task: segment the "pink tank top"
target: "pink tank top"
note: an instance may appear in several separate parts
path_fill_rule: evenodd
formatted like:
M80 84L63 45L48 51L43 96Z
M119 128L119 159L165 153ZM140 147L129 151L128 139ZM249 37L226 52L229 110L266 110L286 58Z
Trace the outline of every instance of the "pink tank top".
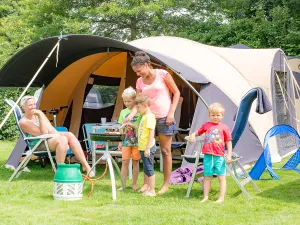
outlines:
M167 71L160 69L155 69L156 75L156 77L153 83L149 85L144 84L144 83L141 77L137 80L136 84L136 88L137 90L141 90L143 94L147 95L150 99L151 101L150 108L152 112L153 113L154 113L156 118L162 118L166 117L170 109L171 104L171 100L170 96L169 89L165 82L165 78L168 73Z

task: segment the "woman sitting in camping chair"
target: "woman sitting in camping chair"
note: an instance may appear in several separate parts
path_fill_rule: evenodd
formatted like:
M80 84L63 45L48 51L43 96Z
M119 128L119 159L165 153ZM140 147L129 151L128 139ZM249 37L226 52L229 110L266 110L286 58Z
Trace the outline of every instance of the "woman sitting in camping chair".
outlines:
M23 117L20 121L20 126L26 136L37 136L45 134L56 134L56 137L51 138L47 141L50 149L56 152L56 163L64 163L65 161L66 154L70 146L72 152L73 152L82 165L83 171L89 171L90 167L88 163L85 158L83 151L79 142L77 138L70 132L57 132L45 115L42 111L36 109L36 99L32 96L25 96L21 99L20 104L24 111ZM93 170L89 174L90 178L94 176ZM39 141L34 139L32 145L34 145Z

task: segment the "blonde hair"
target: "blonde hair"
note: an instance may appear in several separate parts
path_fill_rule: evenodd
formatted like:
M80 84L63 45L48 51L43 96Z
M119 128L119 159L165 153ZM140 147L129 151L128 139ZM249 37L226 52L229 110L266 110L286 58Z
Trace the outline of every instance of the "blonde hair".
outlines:
M146 105L150 106L150 100L148 96L143 94L141 94L137 96L134 102L135 105L140 104L148 104Z
M222 113L224 116L225 109L223 105L217 102L216 102L212 104L208 107L209 114L214 113Z
M127 88L123 91L122 95L122 98L135 98L136 96L136 92L131 86Z
M20 101L20 106L23 107L24 107L24 106L27 102L29 99L33 99L35 103L37 102L36 98L34 96L30 96L29 95L22 97L22 99Z

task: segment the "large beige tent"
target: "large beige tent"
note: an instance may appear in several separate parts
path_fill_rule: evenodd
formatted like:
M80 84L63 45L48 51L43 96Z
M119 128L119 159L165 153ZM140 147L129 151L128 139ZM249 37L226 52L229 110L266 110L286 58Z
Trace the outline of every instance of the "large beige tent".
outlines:
M209 80L231 99L233 103L237 106L244 95L247 91L254 87L262 87L266 92L275 109L277 109L281 106L276 106L276 85L275 85L277 74L281 72L285 72L287 77L292 75L289 70L284 52L279 49L246 49L224 48L209 46L185 39L173 37L153 37L136 40L130 43L136 47L155 53L166 55L191 67ZM263 143L266 132L273 126L280 123L277 119L278 116L275 111L260 115L256 113L253 108L250 114L249 121L258 137L261 143ZM286 79L284 84L288 90L292 99L288 99L287 105L295 101L294 94L294 87L289 83L290 79ZM275 144L273 144L272 161L280 161L281 158ZM295 121L291 117L290 120L284 122L297 129ZM295 111L290 113L294 116ZM199 120L197 117L193 119ZM291 110L295 108L290 107ZM193 123L198 125L200 123ZM251 107L254 108L255 104Z
M192 130L196 129L202 123L207 120L207 111L201 101L196 104L197 96L190 91L188 86L177 77L175 73L180 73L183 78L191 83L208 104L218 101L224 104L226 108L226 114L224 120L231 128L234 124L234 117L243 96L253 87L260 87L264 89L275 107L277 103L274 77L274 71L285 72L286 76L291 75L287 69L284 53L279 49L239 49L221 48L209 46L185 39L172 37L155 37L140 39L127 44L107 38L87 35L68 35L68 40L61 41L57 67L55 67L57 57L53 55L32 85L37 87L46 86L42 99L40 109L56 108L62 106L68 106L69 110L64 110L58 115L57 124L67 126L75 135L79 135L82 123L86 122L83 118L93 118L86 115L83 105L89 90L94 84L119 86L119 90L114 107L103 111L96 111L97 121L87 121L91 122L99 122L103 114L110 119L116 119L123 106L121 98L122 89L130 85L134 87L137 78L130 66L131 58L130 54L141 49L149 53L152 61L168 70L174 78L182 93L184 109L188 108L196 111L195 115L182 113L181 120L190 120ZM49 52L57 42L57 37L52 37L35 43L27 47L14 56L0 71L0 86L5 87L19 86L25 87ZM262 152L262 145L265 134L272 126L278 123L277 116L275 112L269 112L263 115L257 115L252 108L248 124L235 150L243 157L244 164L255 161ZM272 161L280 161L280 156L275 146L272 153ZM291 84L285 83L290 92L295 93ZM295 126L294 121L286 120L289 125Z

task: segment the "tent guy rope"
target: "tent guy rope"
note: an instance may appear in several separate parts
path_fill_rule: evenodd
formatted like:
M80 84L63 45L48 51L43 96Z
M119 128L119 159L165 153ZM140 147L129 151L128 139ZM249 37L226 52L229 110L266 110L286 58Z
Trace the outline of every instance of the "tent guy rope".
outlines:
M59 46L60 42L63 39L67 39L64 36L60 35L56 44L45 59L44 61L35 74L28 84L19 97L16 101L14 105L10 110L6 116L3 120L0 125L0 129L2 129L3 126L8 119L10 115L13 111L16 106L20 101L21 99L25 94L28 89L34 81L44 66L55 50ZM58 50L57 52L57 58L58 56Z

